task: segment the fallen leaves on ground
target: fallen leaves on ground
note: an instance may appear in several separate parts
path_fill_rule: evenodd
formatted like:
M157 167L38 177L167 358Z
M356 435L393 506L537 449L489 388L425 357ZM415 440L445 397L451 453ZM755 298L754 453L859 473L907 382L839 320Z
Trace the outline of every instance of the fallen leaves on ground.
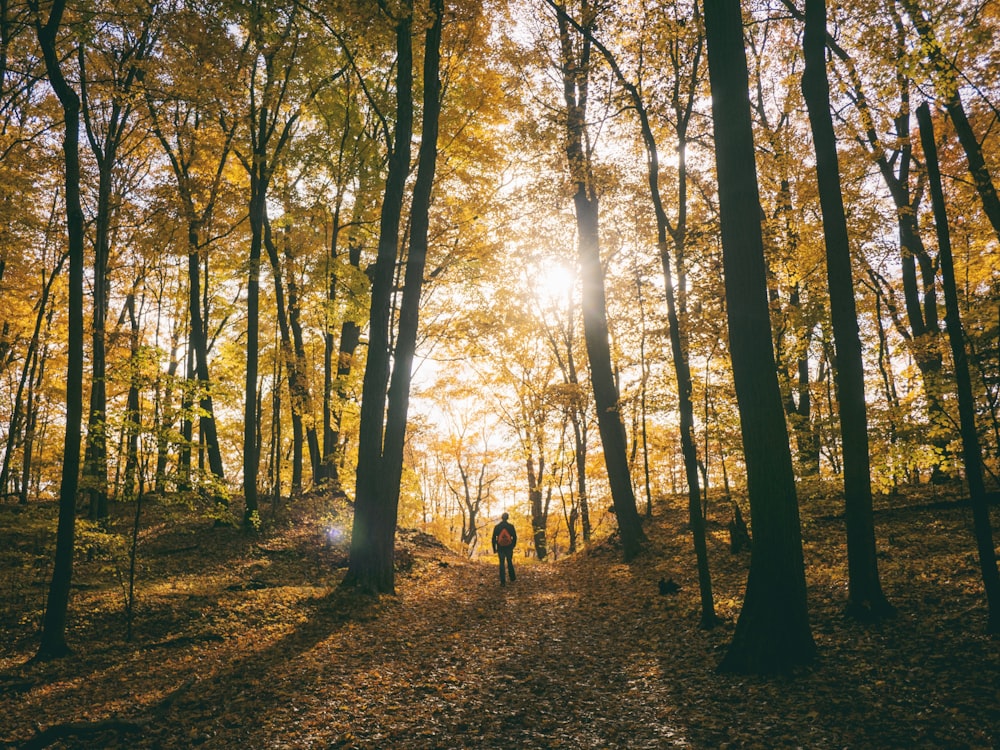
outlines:
M629 565L610 541L556 563L542 564L518 557L518 582L501 589L493 561L466 561L419 532L401 533L397 594L374 600L341 589L344 542L333 543L319 513L310 512L253 540L229 529L164 524L144 541L134 642L123 641L120 589L94 575L99 561L79 565L70 636L76 654L54 662L29 664L44 577L28 564L18 574L36 578L26 595L5 563L3 584L20 593L2 611L6 642L0 645L0 740L8 746L167 748L854 748L991 748L1000 746L1000 662L996 640L984 635L985 609L966 507L883 507L877 518L883 585L899 612L893 619L865 626L843 616L847 569L842 522L830 501L803 499L803 518L813 631L820 654L815 666L778 679L715 674L738 615L749 557L729 554L723 517L709 524L713 581L721 626L699 629L699 595L682 504L660 507L647 528L650 549ZM660 596L656 582L670 576L682 586L674 596ZM20 528L15 513L0 525L6 536ZM34 543L20 538L7 545L8 553Z

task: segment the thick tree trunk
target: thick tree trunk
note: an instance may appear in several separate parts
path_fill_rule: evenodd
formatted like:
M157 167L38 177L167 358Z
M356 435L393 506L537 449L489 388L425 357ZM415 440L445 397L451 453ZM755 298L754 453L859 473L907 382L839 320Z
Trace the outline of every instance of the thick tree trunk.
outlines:
M1000 633L1000 579L982 471L982 457L975 419L975 401L971 384L952 256L947 218L932 122L928 105L924 103L917 110L921 138L926 160L938 238L939 253L946 307L946 325L952 352L956 376L961 430L966 477L968 483L978 552L988 607L987 632Z
M745 599L730 648L720 666L720 670L756 673L780 672L811 661L816 651L809 627L800 526L790 448L776 372L768 306L758 192L748 93L748 77L739 0L706 0L705 17L716 148L726 294L733 372L741 421L754 540Z
M429 240L429 217L437 158L440 108L440 50L443 25L444 0L431 0L429 8L434 20L426 33L423 70L423 104L418 167L412 195L410 218L410 242L405 272L392 374L389 384L383 471L380 476L380 494L386 502L391 528L385 530L389 544L393 543L398 512L399 494L402 472L412 369L417 340L421 294Z
M816 167L826 249L828 283L836 354L835 369L844 465L844 482L849 584L847 610L854 616L863 618L880 617L893 612L881 589L877 564L870 476L870 460L862 351L855 302L849 239L841 189L836 140L831 115L826 63L826 0L805 0L806 18L804 42L805 68L802 79L802 89L808 110L816 153Z
M390 365L390 344L391 306L406 178L409 170L413 121L413 69L411 8L404 8L402 17L396 20L396 127L382 205L377 255L372 277L368 355L363 382L354 514L349 567L343 583L369 593L392 593L394 589L393 559L394 555L395 511L382 494L383 440Z

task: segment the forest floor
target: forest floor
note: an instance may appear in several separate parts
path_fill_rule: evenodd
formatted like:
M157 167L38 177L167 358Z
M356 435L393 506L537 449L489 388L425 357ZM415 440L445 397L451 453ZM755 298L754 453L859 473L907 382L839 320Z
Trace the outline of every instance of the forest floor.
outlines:
M721 503L710 512L710 554L719 627L700 630L698 589L682 503L661 507L647 523L648 551L627 565L611 541L557 562L542 564L518 556L518 582L501 590L492 558L470 562L420 532L400 532L396 595L363 599L340 590L345 551L338 532L348 521L317 498L255 537L153 507L140 537L133 637L127 641L123 601L126 550L109 548L106 535L85 531L76 568L68 634L74 655L56 661L32 663L48 577L54 506L0 507L0 747L123 748L641 748L1000 748L1000 656L997 639L985 636L986 612L968 510L940 489L923 488L913 495L878 500L877 526L883 587L899 614L876 625L863 625L843 616L846 560L837 499L819 490L802 498L810 613L819 658L793 675L767 678L715 673L737 618L750 556L730 554ZM660 596L656 582L670 576L682 586L674 596Z

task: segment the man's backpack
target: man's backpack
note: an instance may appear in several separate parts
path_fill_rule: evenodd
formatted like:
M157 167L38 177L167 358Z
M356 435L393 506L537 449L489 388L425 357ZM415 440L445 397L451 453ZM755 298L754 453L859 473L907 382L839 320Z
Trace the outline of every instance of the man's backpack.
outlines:
M497 545L500 547L510 547L513 543L513 538L509 530L506 527L501 529L497 537Z

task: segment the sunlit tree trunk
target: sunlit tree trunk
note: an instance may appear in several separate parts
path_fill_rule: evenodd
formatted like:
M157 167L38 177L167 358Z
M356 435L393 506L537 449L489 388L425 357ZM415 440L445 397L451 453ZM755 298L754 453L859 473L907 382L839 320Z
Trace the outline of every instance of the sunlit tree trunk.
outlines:
M573 49L570 25L564 7L560 4L558 18L562 58L562 77L566 111L567 160L574 191L573 199L576 213L578 252L582 273L584 334L590 364L591 380L609 483L625 560L632 560L640 551L645 539L637 509L628 463L626 434L622 420L620 399L611 360L603 268L601 263L599 233L599 202L593 183L588 152L585 144L590 50L590 40L584 37L578 52ZM584 29L593 23L593 10L585 0L581 7Z
M734 380L741 421L754 540L745 598L730 647L719 668L725 671L760 673L780 672L812 660L815 650L808 619L803 555L793 468L775 364L768 306L759 201L748 92L748 79L740 0L706 0L705 17L717 165L727 309Z
M922 145L925 154L938 239L939 253L946 306L946 326L951 347L956 376L966 478L968 483L981 572L988 604L987 632L1000 633L1000 579L982 471L982 457L975 418L975 402L972 389L956 285L947 218L932 122L928 105L924 103L917 110Z
M816 153L816 167L826 249L827 271L836 360L835 368L844 468L845 513L848 561L848 612L862 618L879 617L893 612L881 589L877 564L871 487L869 447L862 350L856 311L849 239L841 189L837 144L831 116L829 90L826 68L826 0L805 0L806 18L803 46L805 59L802 88L808 110Z
M710 572L708 562L705 524L698 477L698 460L694 432L694 412L692 398L692 382L687 354L687 340L681 325L681 312L676 298L671 265L671 237L675 256L683 253L687 231L687 179L685 153L687 125L691 112L692 95L686 109L675 100L675 112L678 118L678 136L680 144L678 184L679 206L677 226L671 226L663 206L660 185L659 151L644 101L636 86L626 79L611 52L594 39L587 29L580 28L603 55L627 93L639 119L642 138L647 157L647 182L657 224L657 243L663 272L672 358L678 386L678 409L680 413L680 437L688 490L689 519L696 555L702 608L701 621L704 628L716 624ZM697 71L700 48L693 67ZM677 264L678 276L682 266Z

